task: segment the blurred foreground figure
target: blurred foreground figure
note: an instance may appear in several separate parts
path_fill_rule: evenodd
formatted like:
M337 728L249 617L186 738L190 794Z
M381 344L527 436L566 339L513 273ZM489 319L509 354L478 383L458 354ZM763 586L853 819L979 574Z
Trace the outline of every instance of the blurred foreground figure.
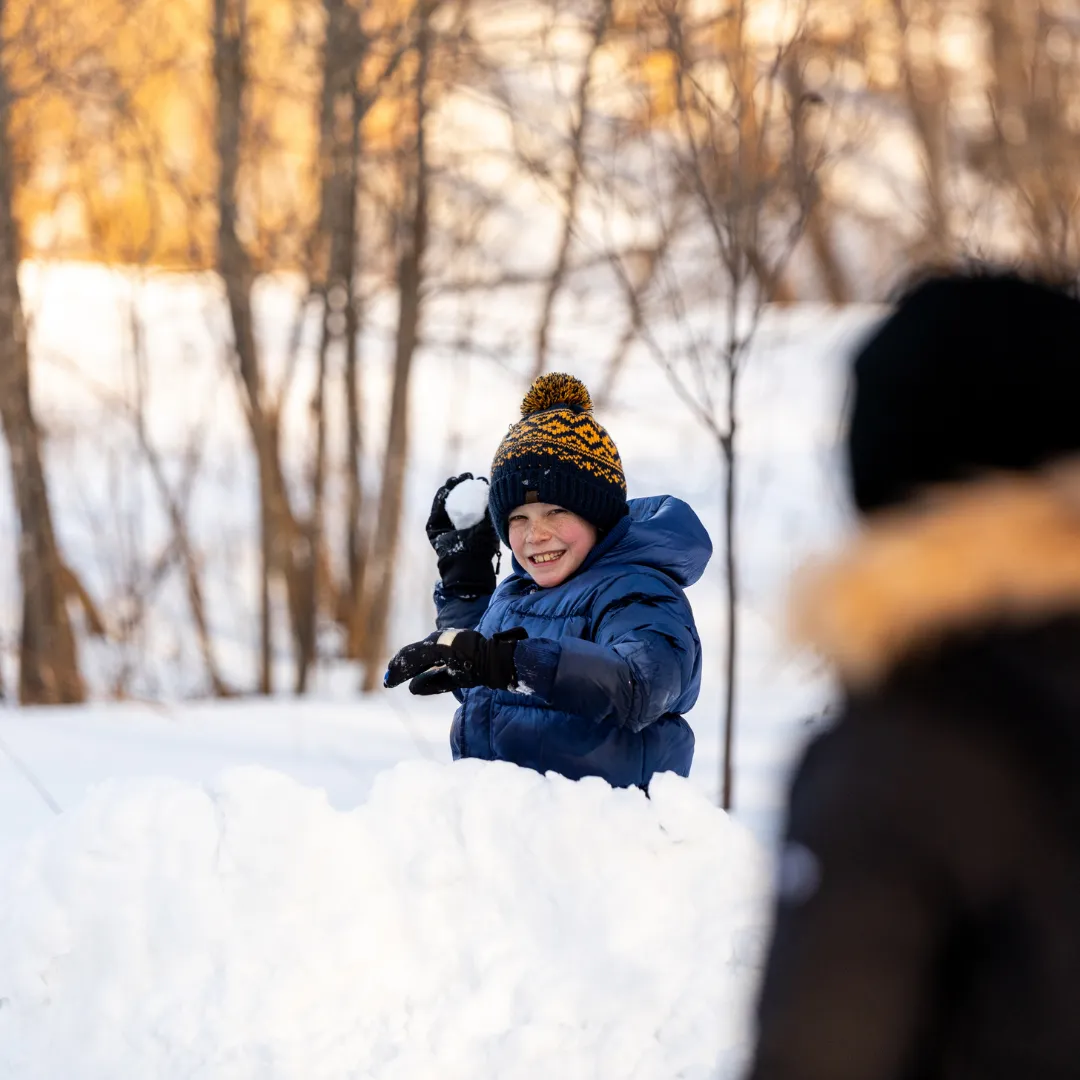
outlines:
M863 531L836 561L810 570L795 589L795 634L829 657L845 695L837 724L811 745L794 778L778 882L777 921L760 1001L752 1080L855 1080L1080 1077L1080 457L1080 303L1054 289L1009 276L939 277L915 287L862 347L855 361L848 446L853 498L863 517Z

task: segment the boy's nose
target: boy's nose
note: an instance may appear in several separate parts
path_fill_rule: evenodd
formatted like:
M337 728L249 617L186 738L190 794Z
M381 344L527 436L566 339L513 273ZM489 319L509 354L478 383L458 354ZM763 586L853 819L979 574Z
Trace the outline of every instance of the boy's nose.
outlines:
M546 527L539 523L530 523L527 532L527 538L529 542L534 543L542 542L550 537L550 532Z

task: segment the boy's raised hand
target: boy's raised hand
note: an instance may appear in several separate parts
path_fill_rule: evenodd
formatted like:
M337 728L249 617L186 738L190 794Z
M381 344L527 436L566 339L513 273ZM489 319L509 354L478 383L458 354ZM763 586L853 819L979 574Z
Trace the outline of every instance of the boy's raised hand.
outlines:
M428 695L482 685L495 689L513 690L516 685L514 654L516 642L528 636L524 628L514 628L488 638L474 630L451 630L435 631L421 641L404 646L390 661L384 679L384 687L392 688L410 679L410 692L419 695Z
M444 590L449 595L468 597L490 594L495 590L496 578L492 561L499 553L500 543L489 514L486 510L480 521L468 528L456 529L447 510L447 499L453 489L464 481L474 479L473 474L467 472L458 476L449 478L435 495L426 527L428 538L438 557L438 567Z

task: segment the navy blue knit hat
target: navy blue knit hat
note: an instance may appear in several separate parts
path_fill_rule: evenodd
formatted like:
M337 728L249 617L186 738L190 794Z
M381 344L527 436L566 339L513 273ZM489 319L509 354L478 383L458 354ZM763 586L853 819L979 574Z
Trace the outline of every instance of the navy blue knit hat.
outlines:
M971 479L984 472L1030 472L1062 456L1080 453L1080 303L1061 289L1009 273L939 275L914 287L861 347L853 363L854 393L847 443L853 499L863 513L898 505L928 486Z
M627 513L626 484L620 457L611 437L592 415L592 403L587 388L577 379L564 373L550 373L537 378L521 403L522 419L511 426L497 451L491 468L489 506L493 523L503 543L509 543L507 518L512 510L528 502L550 503L574 512L601 531L607 531Z

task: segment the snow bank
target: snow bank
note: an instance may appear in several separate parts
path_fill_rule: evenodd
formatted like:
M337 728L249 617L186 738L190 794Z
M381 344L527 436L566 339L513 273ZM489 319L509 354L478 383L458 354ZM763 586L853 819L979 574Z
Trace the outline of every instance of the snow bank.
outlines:
M34 1078L378 1078L710 1078L735 1074L760 952L765 860L755 842L686 782L668 774L655 779L651 801L637 791L614 791L597 779L576 784L501 763L406 763L378 777L367 802L349 813L333 810L322 793L264 768L231 771L210 788L163 779L100 786L82 805L40 832L0 870L0 1075Z

